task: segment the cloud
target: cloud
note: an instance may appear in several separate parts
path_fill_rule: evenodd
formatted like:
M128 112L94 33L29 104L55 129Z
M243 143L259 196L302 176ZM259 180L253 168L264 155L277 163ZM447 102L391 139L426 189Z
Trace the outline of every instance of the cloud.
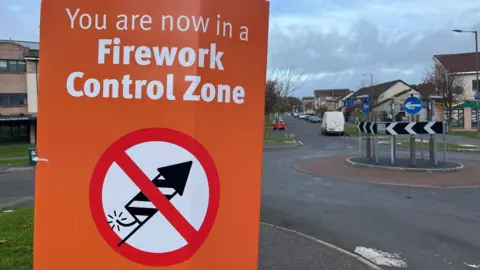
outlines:
M304 95L311 95L313 89L330 88L358 88L362 80L370 82L369 78L362 76L362 74L373 74L376 82L400 79L413 83L421 82L426 69L432 65L431 59L434 54L466 52L474 50L474 40L472 35L451 33L454 28L479 28L478 22L480 17L480 7L477 0L463 0L462 5L448 0L428 0L418 1L414 0L328 1L321 1L316 5L311 2L304 6L306 17L298 12L299 6L296 13L281 12L275 13L277 9L274 5L282 5L282 1L271 0L272 8L269 47L269 69L282 67L287 63L296 67L301 67L304 72L316 75L314 79L305 85L297 94ZM317 14L312 14L312 10L316 10ZM323 73L327 76L318 76Z
M477 0L453 1L449 0L323 0L271 0L271 16L269 46L269 69L281 68L289 64L301 69L312 78L299 90L298 95L312 95L312 89L331 88L358 88L362 80L369 82L370 79L361 74L374 74L374 80L379 83L390 80L401 79L411 83L420 83L426 69L431 66L431 59L434 54L466 52L474 50L473 36L466 34L455 34L450 31L456 28L480 28L480 7ZM2 7L7 7L0 10L0 25L7 26L0 29L0 39L5 38L35 41L39 39L39 22L40 0L2 0Z

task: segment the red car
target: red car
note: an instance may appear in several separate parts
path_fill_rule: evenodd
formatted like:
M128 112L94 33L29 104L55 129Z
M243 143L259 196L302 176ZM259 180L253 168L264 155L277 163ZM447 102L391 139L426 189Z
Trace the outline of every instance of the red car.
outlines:
M274 121L273 125L273 129L275 129L284 130L285 128L285 124L283 120L279 121Z

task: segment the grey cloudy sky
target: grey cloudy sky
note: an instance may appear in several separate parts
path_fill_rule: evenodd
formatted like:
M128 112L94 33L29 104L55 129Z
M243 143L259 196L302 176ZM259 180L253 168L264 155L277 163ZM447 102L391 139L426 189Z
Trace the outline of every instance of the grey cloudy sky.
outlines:
M480 29L480 0L295 0L271 0L271 13L269 51L269 70L291 65L301 70L311 78L296 94L301 96L312 95L313 89L336 88L345 88L358 89L362 80L370 81L361 74L374 74L374 80L379 83L390 80L402 79L409 83L419 83L422 79L426 69L431 66L433 54L468 52L474 51L474 40L472 35L452 33L452 29L458 28L469 29ZM38 40L40 0L1 0L0 19L0 39Z

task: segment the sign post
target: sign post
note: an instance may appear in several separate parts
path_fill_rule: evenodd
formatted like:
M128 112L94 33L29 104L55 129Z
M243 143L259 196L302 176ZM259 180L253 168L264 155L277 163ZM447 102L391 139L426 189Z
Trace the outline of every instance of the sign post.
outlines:
M154 268L182 270L193 269L257 269L262 163L265 91L256 91L265 88L269 9L269 2L252 0L237 2L214 0L147 0L138 2L127 0L85 1L75 0L43 0L41 10L41 36L42 52L38 122L38 137L35 206L34 268L54 270L114 269L119 270L140 270ZM238 133L238 123L246 123L247 133ZM61 129L70 121L68 136ZM249 189L239 193L246 185Z
M410 122L415 123L415 115L417 115L422 110L423 106L423 105L422 101L418 98L413 96L413 93L411 96L404 101L404 108L406 113L411 115L410 116ZM415 135L410 135L410 156L411 164L414 168L416 165L416 146ZM409 126L407 126L408 129L412 128ZM423 152L423 148L422 146L422 150ZM413 132L410 133L413 134Z
M477 137L480 138L480 105L479 107L480 99L480 89L478 89L474 96L474 97L476 101L476 115L477 133Z
M372 157L372 151L371 140L371 136L367 135L366 136L366 146L365 144L366 152L366 157L367 159L371 159ZM363 101L363 111L367 117L366 121L371 121L372 119L368 117L369 113L369 102L368 98L365 98Z

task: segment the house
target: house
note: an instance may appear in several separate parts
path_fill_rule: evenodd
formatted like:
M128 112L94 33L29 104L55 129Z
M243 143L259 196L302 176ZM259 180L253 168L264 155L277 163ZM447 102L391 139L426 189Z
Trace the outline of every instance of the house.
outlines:
M346 96L352 92L350 89L325 89L323 90L314 90L315 104L315 109L319 108L319 107L323 106L328 108L328 110L335 110L339 109L339 106L338 101L339 101Z
M479 91L476 88L476 53L463 53L461 54L456 54L434 55L433 57L434 65L439 65L445 69L449 74L453 74L461 76L463 81L464 95L464 100L473 100L473 97L476 91Z
M0 40L0 139L0 143L36 143L37 98L38 64L39 42L31 42L7 40Z
M478 123L477 118L477 111L478 109L477 104L474 100L474 95L478 90L476 80L476 53L463 53L459 54L454 54L434 55L433 58L434 65L439 65L445 69L449 74L453 74L461 77L461 83L464 91L463 94L463 100L452 111L452 119L451 128L454 129L471 130L476 129ZM447 112L445 109L437 120L442 120L447 118Z
M403 106L404 100L413 95L413 96L420 97L420 93L405 82L401 80L395 80L375 85L361 88L352 95L349 99L356 100L368 98L371 115L375 121L385 121L392 118L391 111L392 113L392 99L395 105L395 119L400 119L406 116ZM426 113L424 109L420 114L422 119L426 117Z
M302 108L304 112L308 112L309 113L314 111L315 109L314 103L315 101L315 97L311 96L309 97L302 97L301 101L302 103Z
M349 105L348 101L351 96L354 95L355 92L351 91L350 93L340 99L337 103L338 110L345 112L348 105Z

